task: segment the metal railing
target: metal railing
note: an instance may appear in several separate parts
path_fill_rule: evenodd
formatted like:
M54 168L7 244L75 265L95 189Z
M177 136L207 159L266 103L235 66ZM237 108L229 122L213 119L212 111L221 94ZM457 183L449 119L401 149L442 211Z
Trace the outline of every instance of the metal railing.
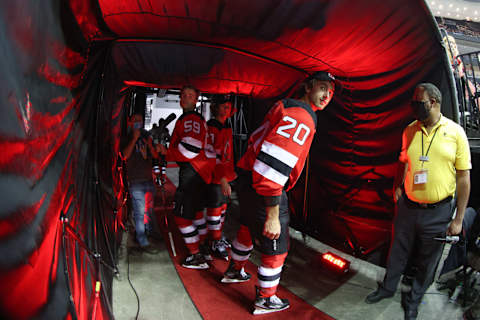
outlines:
M479 142L480 136L480 66L479 57L480 51L459 55L458 57L461 62L456 65L455 76L459 102L460 124L464 129L468 137L471 142Z

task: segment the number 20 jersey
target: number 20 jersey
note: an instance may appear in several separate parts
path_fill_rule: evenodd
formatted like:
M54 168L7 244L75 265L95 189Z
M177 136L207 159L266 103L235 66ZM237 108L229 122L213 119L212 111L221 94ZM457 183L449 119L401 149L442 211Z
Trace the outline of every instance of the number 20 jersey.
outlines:
M266 205L277 205L283 189L289 190L294 186L302 171L316 130L316 115L310 106L302 101L290 99L284 99L276 103L267 114L261 126L253 132L249 139L247 150L243 157L238 162L238 167L252 172L253 187L258 195L263 196Z
M207 138L208 130L204 118L198 113L194 111L184 112L176 122L166 157L167 161L186 162L190 163L194 169L202 178L207 184L211 182L212 173L215 166L215 153L208 151L213 148L207 144Z

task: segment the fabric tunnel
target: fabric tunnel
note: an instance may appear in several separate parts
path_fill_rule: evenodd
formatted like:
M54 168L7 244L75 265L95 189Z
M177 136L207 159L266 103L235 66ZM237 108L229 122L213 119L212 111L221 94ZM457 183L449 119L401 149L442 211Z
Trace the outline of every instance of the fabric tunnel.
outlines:
M422 0L349 1L345 0L259 0L255 1L197 0L88 0L48 1L19 0L0 3L1 108L0 151L0 317L10 319L71 319L112 319L111 291L122 220L126 213L124 179L120 169L120 139L125 132L125 100L133 86L176 89L189 82L207 94L232 94L250 99L251 103L244 108L249 131L253 131L275 100L292 95L303 80L315 71L324 70L333 74L341 84L331 104L318 119L318 129L305 170L298 184L289 194L292 214L292 226L330 245L379 264L384 264L389 242L393 213L392 185L401 144L401 130L413 119L409 104L415 86L421 82L433 82L443 92L442 114L458 121L458 108L452 72L435 20Z

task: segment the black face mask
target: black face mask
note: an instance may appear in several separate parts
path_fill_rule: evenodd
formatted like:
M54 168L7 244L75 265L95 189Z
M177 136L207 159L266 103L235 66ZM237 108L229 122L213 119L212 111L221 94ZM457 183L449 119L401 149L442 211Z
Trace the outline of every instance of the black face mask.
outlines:
M426 120L429 116L430 114L430 109L428 109L425 102L421 101L411 101L411 106L413 110L414 116L417 120L422 121Z

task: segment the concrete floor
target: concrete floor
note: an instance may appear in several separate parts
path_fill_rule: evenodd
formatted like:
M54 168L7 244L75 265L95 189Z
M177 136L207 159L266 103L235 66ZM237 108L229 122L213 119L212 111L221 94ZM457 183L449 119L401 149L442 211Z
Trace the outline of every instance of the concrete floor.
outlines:
M299 232L291 229L292 244L281 279L281 285L285 287L312 305L336 319L349 320L392 320L403 319L403 311L400 304L401 295L400 288L395 296L373 305L364 304L364 297L375 289L378 281L382 280L385 269L345 254L327 246L310 237L303 238ZM124 237L125 241L122 245L119 264L121 277L113 281L113 306L115 318L119 320L135 319L137 311L137 300L127 278L128 266L131 281L138 294L140 301L140 309L138 319L164 319L187 320L202 319L185 290L169 257L166 246L168 242L161 241L156 243L161 252L154 255L143 254L139 255L126 254L126 249L131 241ZM437 291L437 284L433 284L427 292L419 310L419 319L451 320L462 319L463 310L459 304L448 302L448 291ZM326 251L337 253L351 261L350 273L341 279L323 271L318 262L319 252ZM224 233L232 240L236 229L234 209L227 217ZM176 183L176 169L168 169L167 175ZM258 264L258 254L254 252L250 261Z

